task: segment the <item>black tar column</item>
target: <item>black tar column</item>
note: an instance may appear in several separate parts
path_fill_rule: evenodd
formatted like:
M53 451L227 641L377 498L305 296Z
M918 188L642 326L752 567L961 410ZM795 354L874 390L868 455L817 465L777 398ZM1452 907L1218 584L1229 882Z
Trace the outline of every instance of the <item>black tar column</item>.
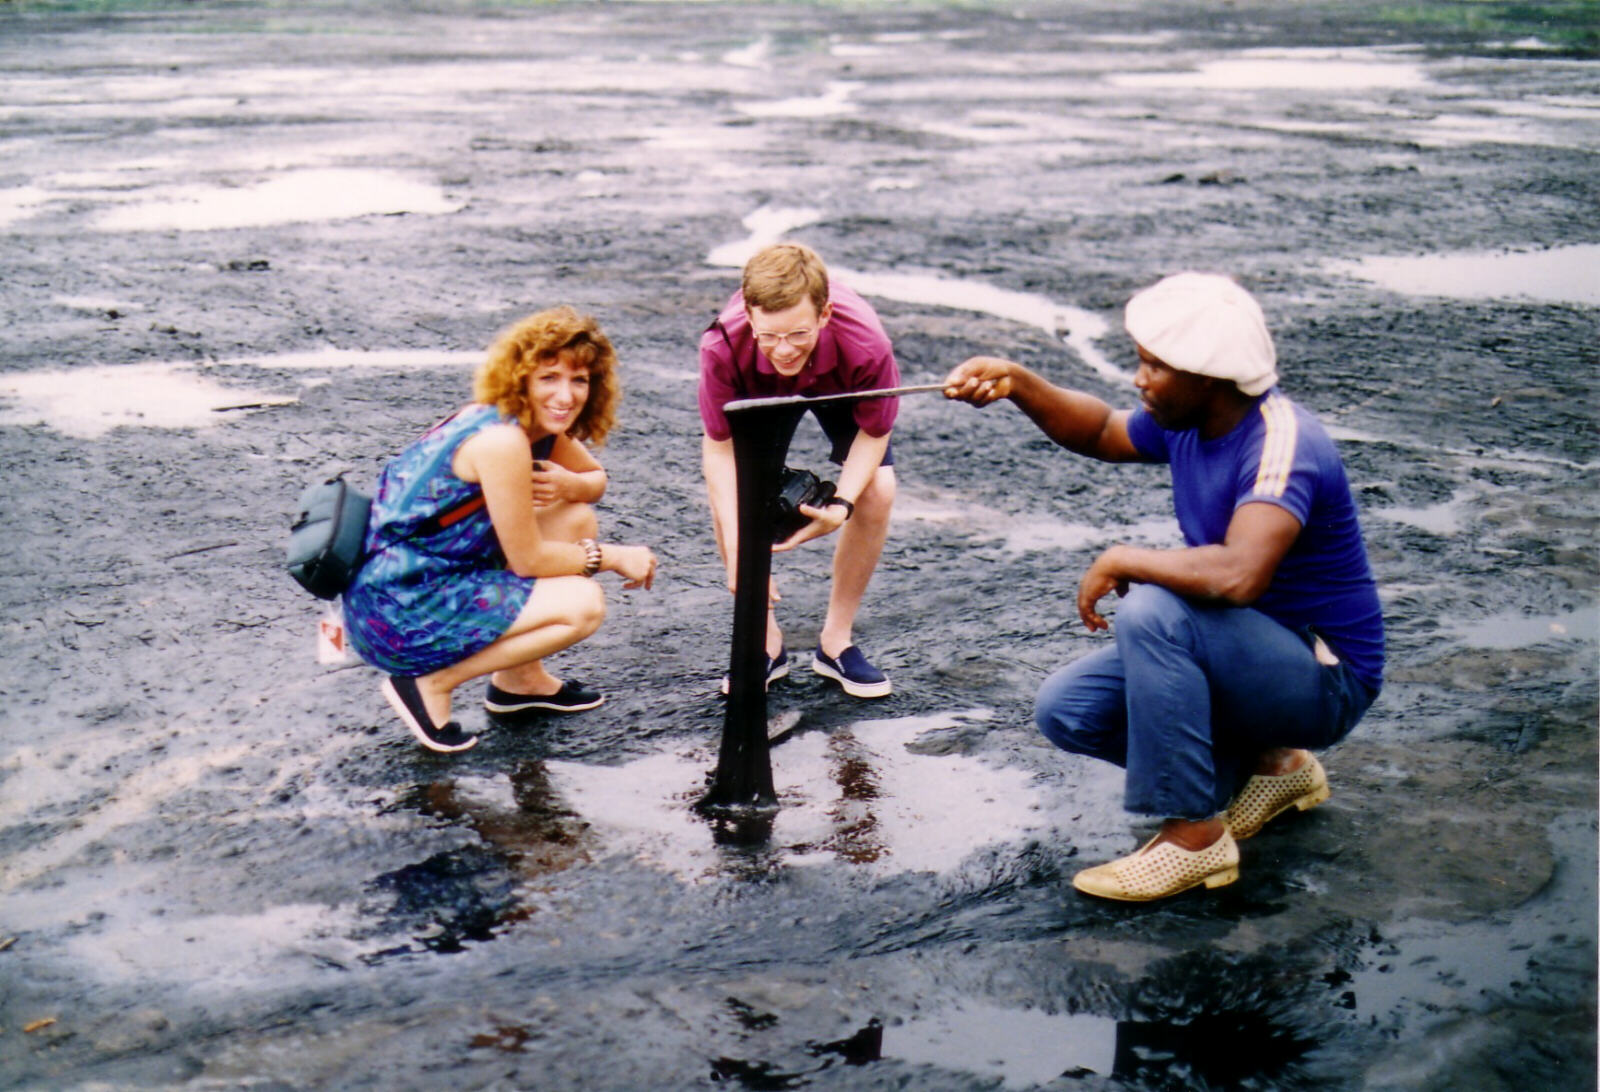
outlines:
M772 501L796 425L809 407L817 404L855 401L942 389L939 384L809 398L799 396L735 400L725 406L735 457L738 530L735 603L724 728L714 780L697 808L776 807L776 796L773 784L767 732L765 633L773 531Z

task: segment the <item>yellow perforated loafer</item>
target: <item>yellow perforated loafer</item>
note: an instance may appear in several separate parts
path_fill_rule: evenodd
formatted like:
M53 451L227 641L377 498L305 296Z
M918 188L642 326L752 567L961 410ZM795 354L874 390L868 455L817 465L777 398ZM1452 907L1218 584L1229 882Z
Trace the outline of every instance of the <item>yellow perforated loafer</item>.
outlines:
M1304 812L1330 798L1330 790L1325 770L1315 756L1308 754L1306 763L1298 769L1283 775L1253 775L1229 806L1224 819L1234 837L1241 840L1254 836L1271 820L1291 808Z
M1102 898L1124 901L1150 901L1172 896L1202 884L1209 889L1224 886L1237 881L1239 857L1237 844L1231 834L1226 831L1211 845L1199 851L1187 850L1170 842L1157 844L1154 838L1130 856L1078 872L1073 879L1074 886L1083 893Z

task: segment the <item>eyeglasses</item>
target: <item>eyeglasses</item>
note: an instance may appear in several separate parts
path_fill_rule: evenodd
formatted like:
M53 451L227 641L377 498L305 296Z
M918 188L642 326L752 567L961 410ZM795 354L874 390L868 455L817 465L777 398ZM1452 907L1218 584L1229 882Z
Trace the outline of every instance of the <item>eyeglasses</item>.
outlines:
M809 341L816 335L817 331L813 329L799 329L785 333L759 332L755 334L755 339L759 347L764 350L774 349L781 341L793 348L804 348Z

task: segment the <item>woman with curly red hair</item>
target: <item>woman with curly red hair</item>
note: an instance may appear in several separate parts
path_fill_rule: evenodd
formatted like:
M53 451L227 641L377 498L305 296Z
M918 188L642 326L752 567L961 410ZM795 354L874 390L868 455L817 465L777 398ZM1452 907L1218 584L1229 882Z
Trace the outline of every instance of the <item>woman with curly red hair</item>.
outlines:
M605 617L604 593L592 577L602 570L621 574L625 588L652 586L657 560L646 546L599 543L593 505L606 489L606 473L586 445L599 446L613 425L620 391L615 350L596 322L566 306L528 316L499 335L474 379L474 400L391 459L378 480L367 535L368 559L342 598L350 644L365 661L388 674L381 692L423 746L442 753L468 750L478 739L450 718L453 691L464 682L489 674L486 709L501 714L535 710L573 712L597 707L604 697L574 680L559 681L544 668L543 658L591 636Z

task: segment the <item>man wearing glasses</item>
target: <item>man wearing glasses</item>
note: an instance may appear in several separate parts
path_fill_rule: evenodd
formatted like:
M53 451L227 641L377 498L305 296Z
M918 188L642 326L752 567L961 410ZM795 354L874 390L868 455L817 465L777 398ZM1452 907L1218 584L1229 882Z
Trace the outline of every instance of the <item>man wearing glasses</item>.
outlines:
M722 407L737 399L798 395L819 396L889 388L898 385L898 370L890 341L872 307L848 286L830 283L825 265L814 251L800 244L782 243L760 250L744 267L741 287L700 339L699 405L704 429L702 455L715 535L732 590L735 584L737 533L736 474L731 433ZM891 682L854 643L853 624L886 539L895 487L890 435L899 406L896 398L816 406L811 409L832 444L831 461L841 465L835 499L822 508L801 508L812 522L772 548L778 553L838 530L828 611L812 661L813 671L838 683L851 697L872 698L890 695ZM776 583L770 589L766 633L767 685L789 673L788 657L775 613Z

